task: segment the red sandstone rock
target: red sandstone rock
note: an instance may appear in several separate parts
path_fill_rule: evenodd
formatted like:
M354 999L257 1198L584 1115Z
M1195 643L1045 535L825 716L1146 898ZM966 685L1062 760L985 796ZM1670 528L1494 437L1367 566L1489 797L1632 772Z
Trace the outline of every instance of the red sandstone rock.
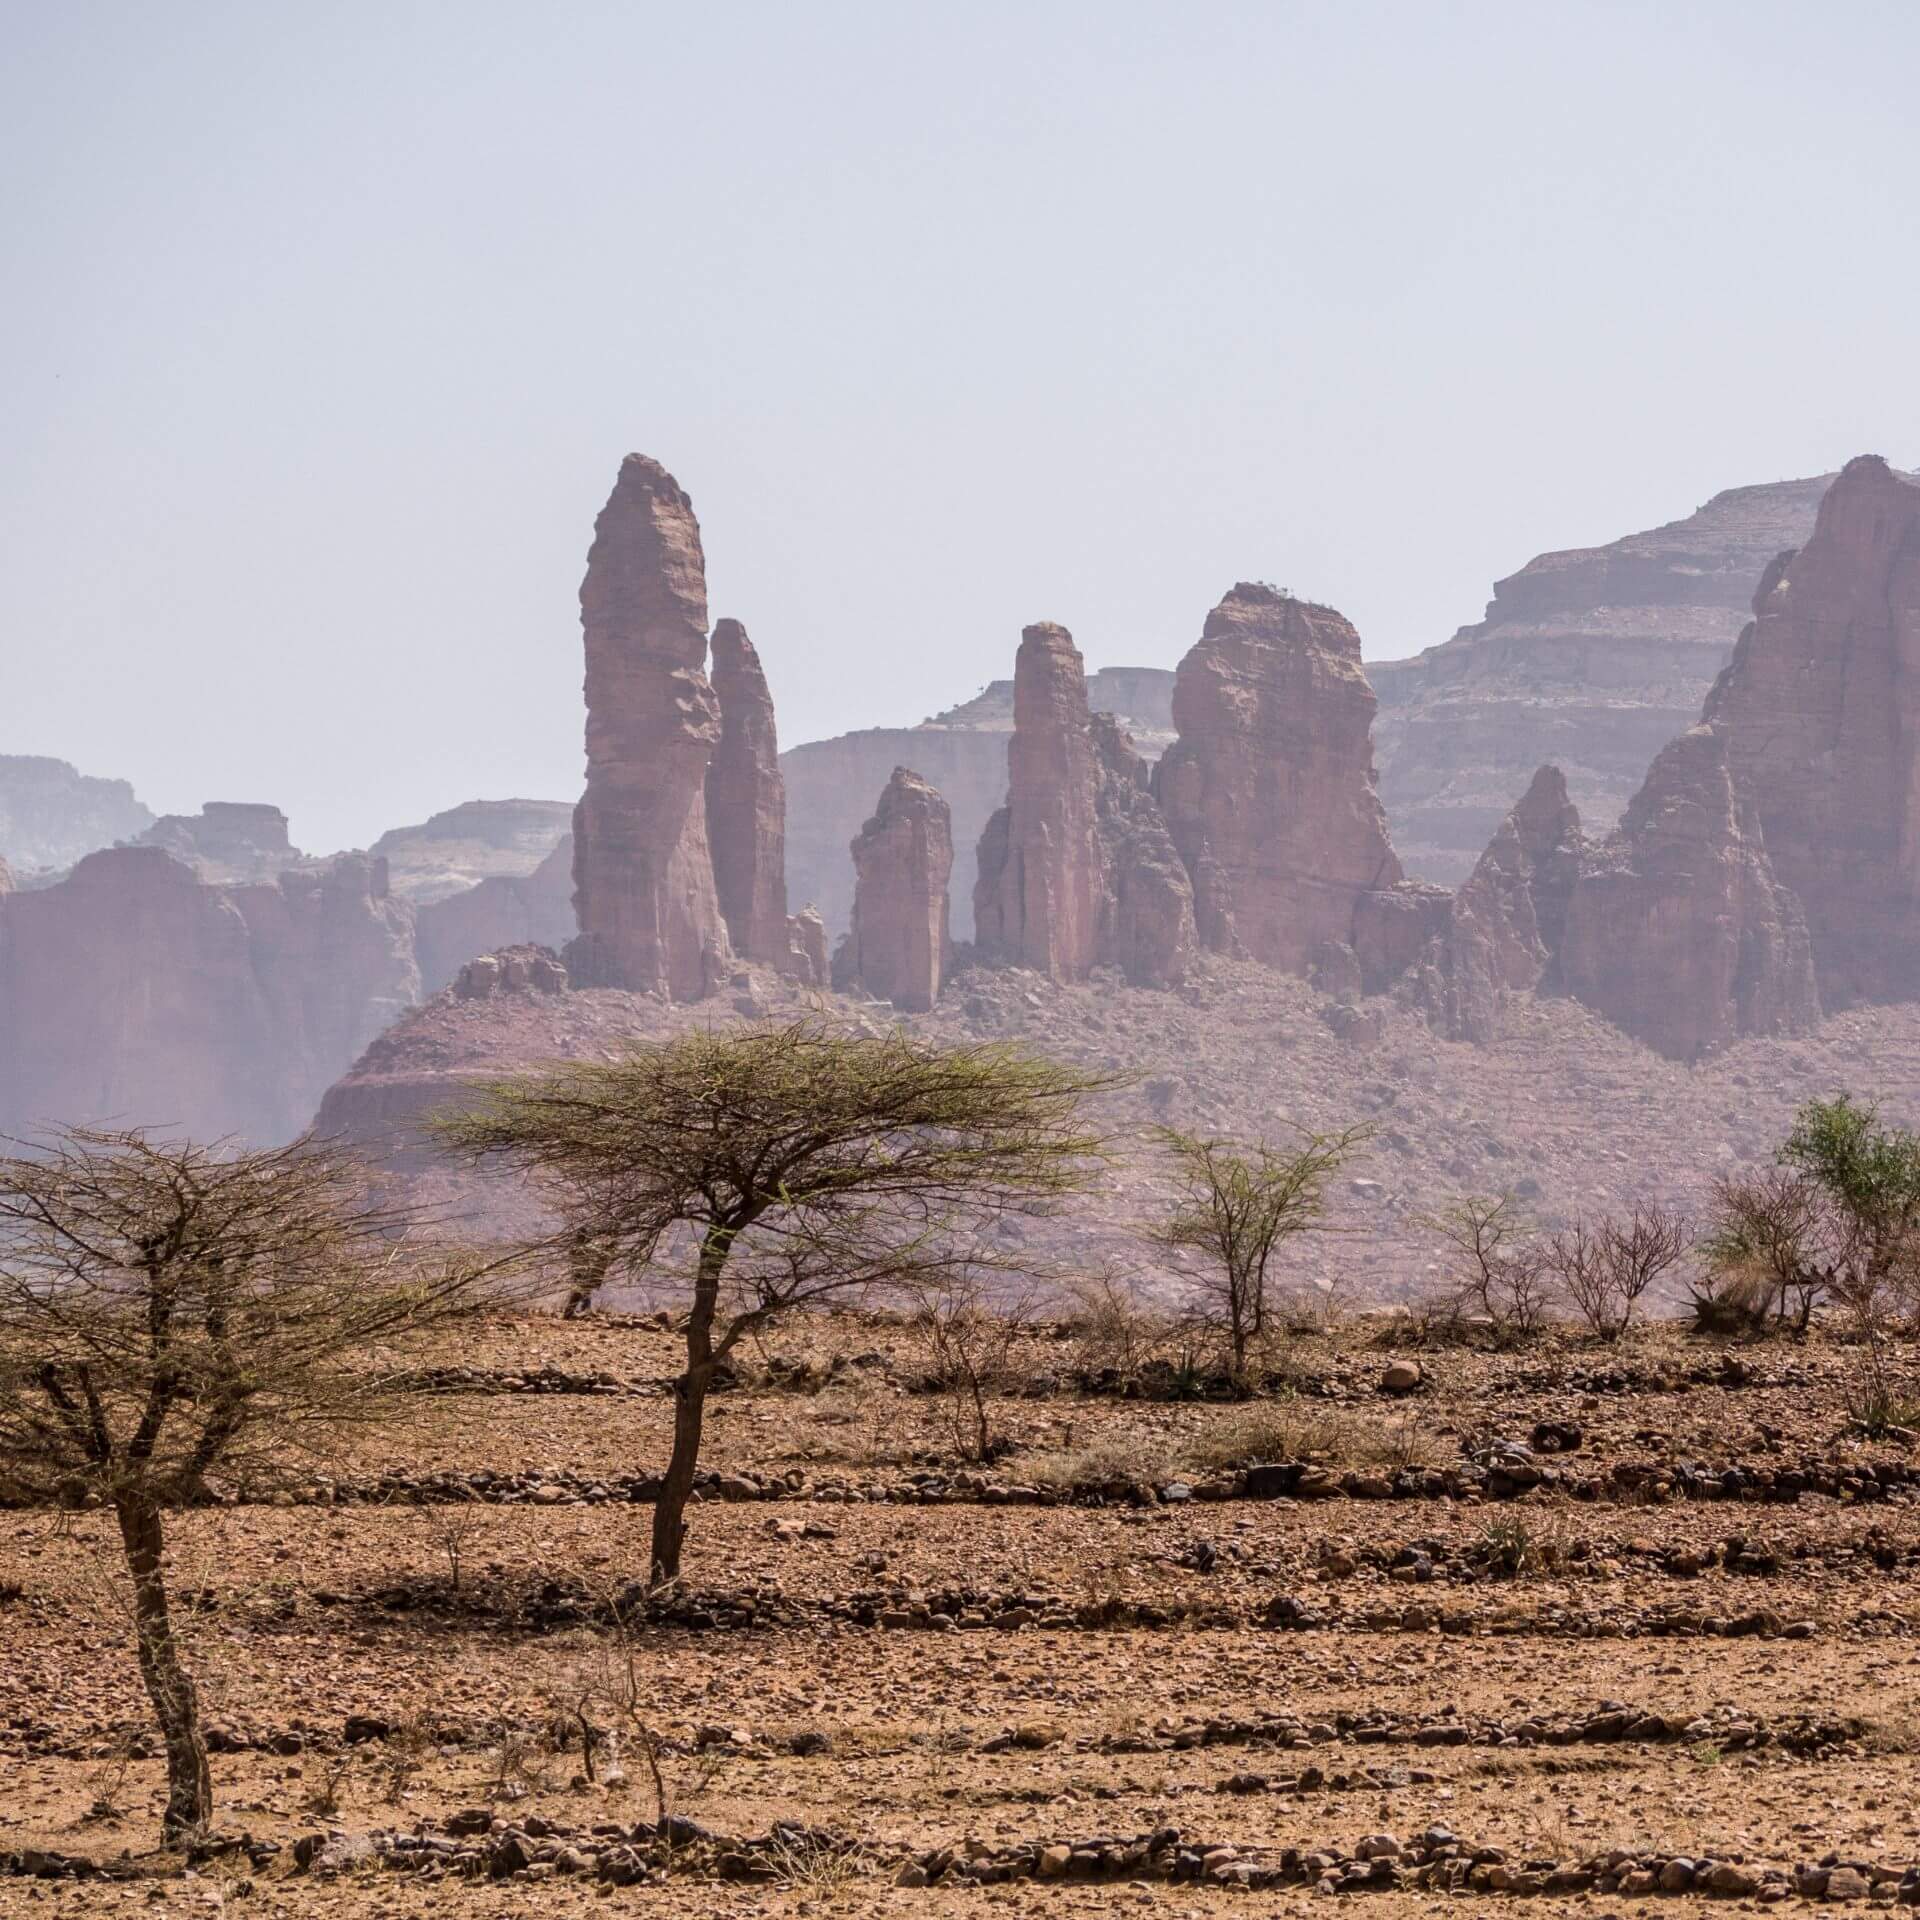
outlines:
M1352 942L1360 896L1394 887L1402 878L1374 787L1369 732L1376 703L1361 666L1359 636L1341 614L1262 586L1242 583L1217 606L1178 671L1172 708L1179 735L1156 769L1153 789L1193 881L1199 937L1207 947L1301 974L1324 942Z
M830 966L825 922L818 909L810 905L787 920L787 956L780 970L793 976L806 986L824 987L830 983Z
M1452 1038L1489 1044L1497 1029L1500 1003L1505 994L1559 986L1559 964L1567 917L1585 850L1579 817L1558 767L1541 767L1452 902L1449 924L1431 945L1413 987L1414 998L1426 1007L1436 1027Z
M517 945L471 959L461 967L451 987L455 1000L466 1001L489 998L498 993L564 993L569 985L565 967L552 949L541 945Z
M1147 764L1111 716L1091 716L1081 658L1065 628L1045 622L1024 630L1014 681L1015 728L1008 746L1008 799L981 835L974 905L977 943L985 956L1036 969L1057 980L1084 980L1095 965L1119 965L1136 984L1167 984L1181 977L1195 944L1190 883L1150 794Z
M305 857L291 845L287 815L272 804L210 801L195 815L163 815L139 837L138 844L163 848L206 880L232 882L274 879L283 871L303 863Z
M1722 735L1701 725L1664 748L1613 834L1585 858L1568 907L1559 965L1569 993L1671 1059L1690 1060L1744 1036L1802 1031L1820 1018L1807 926L1796 898L1773 876L1754 805L1737 790Z
M833 960L835 986L860 985L904 1011L926 1011L936 1001L950 958L948 889L953 861L950 812L942 796L910 769L896 768L875 812L851 847L857 880L851 927Z
M1755 616L1706 702L1705 717L1725 738L1734 775L1756 803L1773 871L1798 895L1809 924L1822 996L1829 1006L1920 996L1920 681L1920 487L1896 474L1877 456L1851 461L1827 491L1807 545L1766 573L1754 601Z
M432 994L452 981L466 961L520 945L564 948L575 933L572 886L572 842L565 835L532 873L524 875L492 875L462 891L415 906L416 948L423 992Z
M721 732L706 774L707 823L717 893L735 954L770 965L784 965L788 949L785 861L785 790L780 770L773 703L758 656L741 623L723 618L714 628L712 683L720 706Z
M568 959L576 976L588 982L693 999L712 991L731 954L715 885L706 824L706 772L721 730L718 703L705 675L707 616L703 551L689 497L658 463L637 454L627 456L597 527L580 593L586 657L587 785L574 822L575 903L581 934Z
M321 1093L378 1033L418 997L409 907L388 897L384 863L359 855L287 874L274 884L211 886L158 847L124 847L91 854L61 884L0 899L0 1126L18 1133L56 1123L98 1122L180 1128L207 1140L235 1134L260 1142L289 1138L307 1122Z

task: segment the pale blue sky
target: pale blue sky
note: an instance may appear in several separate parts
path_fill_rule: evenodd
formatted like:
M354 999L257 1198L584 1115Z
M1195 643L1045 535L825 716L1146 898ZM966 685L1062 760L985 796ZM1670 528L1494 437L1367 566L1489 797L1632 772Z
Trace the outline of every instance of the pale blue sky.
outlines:
M785 741L922 716L1007 671L1024 621L1066 621L1092 663L1174 663L1235 578L1265 577L1343 608L1376 658L1409 653L1476 617L1492 580L1542 548L1601 540L1687 511L1720 486L1819 471L1867 449L1920 465L1920 9L1910 4L1084 4L560 4L5 0L0 6L0 637L8 663L0 751L53 753L132 780L158 809L214 797L279 801L309 848L348 844L467 796L573 796L582 776L577 586L593 517L629 448L662 458L692 492L706 535L714 613L744 618L766 658Z

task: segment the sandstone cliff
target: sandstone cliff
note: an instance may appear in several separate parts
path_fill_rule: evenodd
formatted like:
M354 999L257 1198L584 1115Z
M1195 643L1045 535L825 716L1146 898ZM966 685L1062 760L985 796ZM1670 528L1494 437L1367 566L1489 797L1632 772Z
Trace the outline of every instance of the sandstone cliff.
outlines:
M272 879L306 859L291 843L287 816L279 807L265 803L208 801L196 815L165 815L138 837L137 844L162 848L206 880L218 882L243 882Z
M845 850L865 819L862 796L883 787L893 767L905 763L921 770L951 804L956 853L954 937L972 939L978 838L1007 793L1006 737L1013 727L1013 681L994 681L975 698L935 715L916 727L866 729L790 748L780 756L787 789L787 867L789 900L817 902L830 930L844 930L851 910L853 884ZM1172 740L1170 668L1105 668L1086 676L1089 709L1116 717L1150 764Z
M516 798L503 800L470 800L434 814L422 823L387 830L372 844L371 853L387 860L393 893L419 904L452 896L493 877L515 878L531 875L570 833L573 805L568 802Z
M388 897L384 865L361 855L285 875L274 884L209 885L160 847L125 847L90 854L58 885L0 898L0 1127L18 1133L53 1123L90 1121L180 1127L205 1140L235 1134L259 1142L287 1139L307 1122L321 1091L419 994L409 907Z
M1084 979L1096 965L1116 966L1138 984L1167 984L1180 978L1195 946L1191 885L1150 792L1148 765L1110 715L1092 715L1080 656L1065 628L1047 623L1026 628L1016 661L1013 733L1007 745L1008 802L990 818L979 844L975 898L976 940L984 956L1036 969L1057 980Z
M70 763L44 756L0 755L0 852L23 878L30 873L60 871L91 852L136 837L153 824L153 813L137 799L128 781L81 775Z
M896 767L873 814L851 846L856 884L851 928L833 957L833 982L836 987L858 986L908 1012L926 1011L937 1000L950 960L949 889L953 858L950 810L941 794L912 770Z
M1543 554L1497 585L1483 620L1410 660L1367 663L1381 705L1374 739L1382 794L1398 852L1410 870L1432 881L1460 884L1536 765L1559 765L1590 832L1612 827L1660 747L1690 726L1742 627L1756 585L1773 555L1808 539L1831 475L1723 491L1687 518L1598 547Z
M464 964L482 955L527 945L563 949L575 935L572 884L572 842L564 834L531 874L494 874L459 892L443 895L415 906L416 948L423 992L432 994L450 982Z
M789 944L785 857L786 796L780 768L773 702L759 658L741 623L723 618L713 630L713 686L720 708L721 732L706 773L706 808L716 890L733 949L739 956L768 964L784 963Z
M1852 461L1827 492L1807 544L1762 579L1750 624L1706 704L1706 717L1724 737L1735 776L1757 804L1768 855L1779 878L1797 894L1808 918L1823 998L1830 1004L1920 997L1920 487L1871 455Z
M1541 767L1453 900L1448 925L1432 943L1412 984L1412 997L1427 1009L1436 1027L1450 1037L1485 1044L1493 1040L1505 995L1537 988L1551 992L1560 986L1560 958L1568 913L1585 852L1580 817L1558 767Z
M703 550L691 501L661 465L636 453L627 457L597 527L580 593L585 655L587 785L574 819L575 905L581 933L568 958L582 981L693 999L711 990L730 953L715 886L706 825L706 772L720 733L719 707L705 674L707 611Z
M1402 878L1374 786L1370 740L1375 701L1360 662L1360 636L1335 610L1298 600L1264 585L1241 583L1209 614L1202 636L1178 669L1172 709L1179 735L1155 769L1154 792L1193 882L1199 938L1207 947L1301 974L1324 943L1352 943L1361 895L1393 888Z
M1668 1058L1690 1060L1742 1037L1805 1030L1820 1014L1806 920L1793 893L1774 877L1754 804L1736 788L1723 736L1700 725L1663 748L1613 834L1584 860L1568 909L1559 965L1567 991Z

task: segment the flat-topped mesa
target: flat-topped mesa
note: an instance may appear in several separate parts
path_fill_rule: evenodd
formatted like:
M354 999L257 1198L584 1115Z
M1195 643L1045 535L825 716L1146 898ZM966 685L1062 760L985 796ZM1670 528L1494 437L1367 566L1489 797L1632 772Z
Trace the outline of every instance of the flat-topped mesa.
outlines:
M706 773L706 821L719 903L735 954L756 962L786 968L789 944L785 867L785 798L772 697L757 653L740 622L722 618L712 635L712 685L720 707L720 735Z
M1150 792L1147 765L1112 716L1091 714L1082 659L1065 627L1042 622L1024 629L1014 677L1015 728L1007 747L1008 802L991 817L980 841L974 909L977 942L987 956L1038 970L1059 981L1084 980L1096 965L1117 966L1137 984L1167 985L1181 977L1195 945L1190 884Z
M1798 895L1808 921L1822 999L1829 1006L1920 997L1920 489L1874 455L1852 460L1827 490L1808 543L1768 568L1753 602L1755 615L1707 699L1704 716L1724 738L1735 779L1754 798L1773 871Z
M1579 814L1569 797L1564 776L1556 766L1542 766L1453 900L1446 929L1433 939L1411 983L1412 997L1425 1008L1432 1025L1451 1038L1485 1044L1493 1039L1505 994L1559 987L1561 954L1568 913L1586 851Z
M1559 967L1568 993L1667 1057L1689 1061L1745 1036L1801 1031L1818 1021L1820 1009L1807 928L1799 903L1770 867L1756 809L1734 781L1723 736L1701 725L1663 748L1612 836L1586 855L1566 912Z
M269 880L304 857L291 843L288 818L278 806L266 803L208 801L197 815L165 815L139 835L135 844L160 847L196 871L201 878L217 881Z
M834 955L832 973L835 987L860 986L905 1012L927 1011L937 998L950 961L948 889L953 862L950 810L944 798L915 772L896 767L874 813L852 844L856 886L851 928Z
M714 879L706 820L706 774L722 729L719 704L705 675L707 612L702 541L689 498L660 464L637 454L627 456L597 525L580 594L585 653L587 783L574 817L574 902L581 933L567 954L572 977L582 982L695 1000L715 988L732 953Z
M1172 710L1179 736L1155 769L1153 792L1193 881L1199 940L1211 950L1244 955L1288 972L1304 973L1322 945L1354 943L1356 910L1363 894L1393 890L1403 879L1375 789L1370 734L1376 701L1361 666L1360 636L1341 614L1260 584L1241 583L1214 610L1177 672Z

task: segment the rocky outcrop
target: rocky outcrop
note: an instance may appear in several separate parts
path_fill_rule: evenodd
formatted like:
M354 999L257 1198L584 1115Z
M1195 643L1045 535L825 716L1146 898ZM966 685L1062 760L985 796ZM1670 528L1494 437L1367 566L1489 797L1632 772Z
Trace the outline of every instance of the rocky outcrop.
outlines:
M718 900L735 954L759 963L784 965L788 949L785 835L786 798L779 762L773 702L757 653L740 622L723 618L714 628L712 682L720 708L721 730L706 776L707 824Z
M565 967L553 949L540 945L519 945L473 958L460 968L451 986L454 999L462 1002L486 999L505 993L551 994L566 992L569 984Z
M574 819L575 906L581 932L568 957L571 972L585 982L692 999L710 992L731 953L714 880L706 823L706 769L721 732L719 706L705 675L707 611L702 545L691 501L659 463L629 454L598 521L580 594L586 658L587 786Z
M1559 967L1567 992L1667 1057L1689 1061L1745 1036L1800 1031L1820 1017L1807 924L1793 893L1774 878L1754 803L1737 789L1723 736L1700 725L1664 748L1613 834L1584 858L1566 913Z
M788 919L787 928L788 942L786 962L780 970L791 975L804 985L825 988L830 982L829 947L824 919L817 908L810 905Z
M410 907L389 898L384 865L361 854L285 875L272 884L210 885L160 847L123 847L90 854L59 884L0 899L0 1127L17 1133L56 1123L95 1122L180 1128L200 1138L286 1139L304 1126L322 1091L418 995Z
M1753 601L1755 615L1705 706L1706 719L1724 736L1735 777L1756 803L1772 868L1805 907L1823 998L1829 1006L1920 997L1920 487L1870 455L1851 462L1827 491L1807 544L1767 572Z
M229 883L271 879L305 858L291 843L287 815L272 804L208 801L196 815L165 815L139 836L137 844L162 848L206 880Z
M430 994L447 985L467 961L505 949L532 946L562 949L575 937L571 837L564 834L533 872L523 875L501 874L488 877L463 890L415 906L416 949L423 991Z
M573 806L566 802L517 798L502 800L472 800L438 812L420 824L387 830L374 843L370 851L387 860L393 892L420 905L467 891L490 877L523 878L540 868L558 844L570 834Z
M0 855L9 861L18 876L64 869L90 852L136 837L153 824L153 813L137 799L128 781L81 775L70 763L44 756L0 755Z
M852 879L845 851L864 819L863 795L879 790L899 763L919 768L951 804L956 853L954 937L972 939L978 839L1007 792L1007 735L1013 727L1014 682L993 681L975 698L933 716L916 727L872 728L788 748L780 757L787 790L787 868L789 899L817 902L831 931L844 930L852 907ZM1172 740L1172 672L1163 668L1106 668L1087 675L1088 708L1115 717L1150 765Z
M1560 988L1560 959L1568 914L1585 853L1580 817L1558 767L1542 766L1452 902L1447 927L1432 943L1411 983L1412 998L1425 1007L1434 1026L1450 1038L1487 1044L1495 1037L1501 1003L1507 994Z
M1262 585L1241 583L1209 615L1202 636L1178 669L1172 706L1179 736L1155 769L1154 792L1193 883L1199 937L1206 947L1302 974L1325 943L1352 943L1361 896L1394 888L1402 878L1374 787L1369 736L1375 702L1360 662L1360 637L1341 614Z
M897 766L881 796L878 807L851 846L857 882L850 930L833 957L833 983L837 987L859 986L903 1011L926 1011L936 1000L950 964L949 887L953 858L950 810L941 794L915 772Z
M1591 833L1612 828L1660 747L1693 723L1744 622L1761 572L1779 551L1807 541L1832 475L1723 491L1687 518L1601 546L1543 554L1497 585L1483 620L1409 660L1367 664L1381 706L1374 736L1380 788L1398 854L1410 870L1431 881L1460 884L1536 765L1557 764Z
M982 832L975 895L976 941L985 957L1032 968L1058 980L1083 980L1096 965L1118 966L1135 983L1165 985L1181 977L1195 945L1191 885L1150 793L1148 765L1110 715L1092 716L1080 656L1065 628L1045 622L1024 630L1015 675L1015 728L1008 745L1008 799Z

